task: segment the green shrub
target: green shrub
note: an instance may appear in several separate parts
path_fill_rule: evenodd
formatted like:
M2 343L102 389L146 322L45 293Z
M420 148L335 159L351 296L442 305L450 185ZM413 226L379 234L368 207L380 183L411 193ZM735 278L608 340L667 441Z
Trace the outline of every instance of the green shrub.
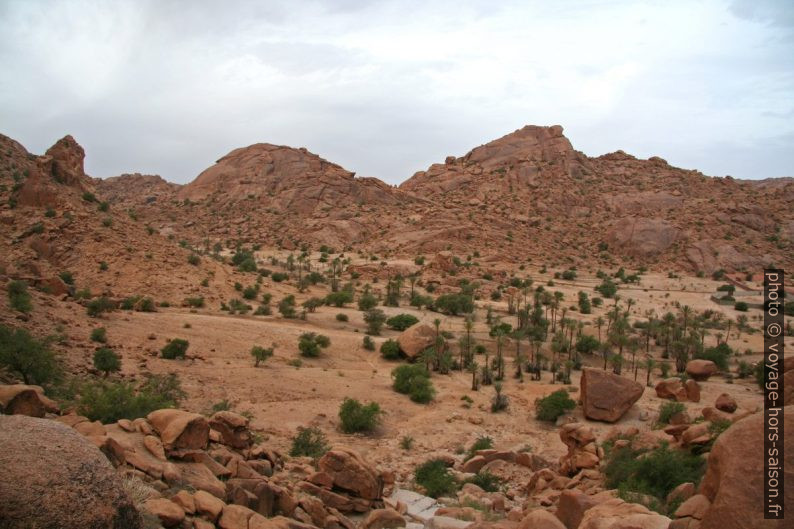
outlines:
M401 438L400 443L400 448L406 451L411 451L414 445L414 438L410 436L406 435Z
M366 405L361 404L357 399L346 398L341 405L339 411L339 415L342 431L346 433L367 432L371 432L380 424L382 412L379 405L375 402L371 402Z
M423 404L432 401L435 395L435 390L429 378L431 376L423 364L404 364L393 369L391 375L393 379L393 389L399 393L405 394L409 395L412 401Z
M305 357L319 357L321 348L327 348L330 344L330 339L326 336L317 334L313 332L308 332L300 335L298 345L301 355Z
M672 417L677 414L685 411L685 407L683 403L677 402L666 402L661 405L659 413L659 417L658 422L663 425L669 424Z
M97 201L96 197L93 193L86 191L82 194L82 199L87 202L95 202Z
M749 306L747 302L741 301L735 303L734 308L735 310L743 312L747 312L749 310Z
M738 369L737 373L738 377L742 379L750 377L753 373L753 368L748 362L744 361L740 361L738 365Z
M184 299L184 304L190 307L195 308L201 308L205 306L205 301L203 297L193 297Z
M487 492L497 492L500 490L503 480L497 476L487 471L480 471L472 477L465 480L465 483L472 483Z
M400 360L400 348L397 340L389 339L381 344L380 351L383 358L387 360Z
M469 449L467 453L466 457L464 461L468 461L470 459L475 456L477 451L484 450L492 449L494 445L492 438L486 435L480 435L475 441Z
M90 339L95 342L102 343L107 343L107 335L105 327L99 327L92 330L90 335Z
M445 495L452 494L457 490L458 486L457 482L444 461L440 459L434 459L428 461L417 467L414 473L414 479L417 484L424 488L427 495L436 498Z
M42 385L57 381L60 377L61 369L56 357L50 348L47 340L40 340L34 337L26 329L17 329L0 325L0 365L22 378L25 384L31 384Z
M189 346L189 342L186 340L177 338L169 341L161 350L161 356L165 359L169 359L184 358L187 350Z
M288 295L280 301L278 306L278 310L284 318L296 318L295 301L295 295Z
M286 273L273 272L270 277L273 281L277 283L283 282L289 278L289 275Z
M265 348L260 346L253 346L249 354L254 358L255 362L255 367L258 367L260 363L265 361L269 358L273 356L275 347L275 345L269 348Z
M723 342L717 346L708 348L701 352L696 352L693 358L709 360L713 362L723 371L728 370L729 364L729 359L733 356L734 352L732 348L727 343Z
M435 300L434 305L436 309L442 312L453 316L465 313L471 313L474 309L474 304L471 296L463 294L445 294L440 296Z
M348 322L349 320L349 318L347 314L342 313L338 313L337 315L336 313L335 319L340 322Z
M402 331L419 322L419 320L414 316L410 314L400 314L386 320L386 324L391 328L395 330Z
M603 297L608 298L612 298L616 294L618 289L616 284L609 278L605 277L600 285L596 286L595 290L600 293Z
M113 224L113 219L109 217L107 217L102 220L102 225L105 227L111 227Z
M325 434L318 427L299 427L297 433L292 439L292 444L289 455L293 457L310 457L316 459L320 458L330 449Z
M200 258L197 254L193 253L192 253L188 255L187 261L188 263L194 266L198 266L200 263Z
M376 347L375 343L370 336L364 336L362 345L364 349L370 351L374 351Z
M138 302L135 308L135 310L142 312L155 312L156 310L155 303L153 299L149 297L145 297ZM161 307L167 307L170 305L166 302L161 302Z
M96 369L105 373L106 377L111 372L118 372L121 368L121 360L117 353L115 353L111 348L103 347L96 350L93 357L93 364Z
M68 285L73 285L74 283L74 278L72 273L68 271L64 271L60 273L59 272L59 276L62 281Z
M367 333L373 335L379 335L384 322L387 320L385 314L382 310L375 308L367 310L364 314L364 320L367 325Z
M337 307L343 307L344 305L353 301L353 295L352 291L346 290L341 290L341 291L329 293L325 299L325 304Z
M611 450L604 472L607 487L612 489L616 488L627 492L654 496L661 505L669 493L680 484L690 481L697 486L702 476L705 463L704 459L687 451L670 449L666 444L652 450L643 452L627 447Z
M99 317L102 313L111 311L115 308L113 302L105 296L101 296L92 300L87 303L86 307L88 316L93 317Z
M358 309L361 311L367 311L377 306L377 298L372 294L368 291L364 291L359 298L358 303Z
M247 300L253 300L257 298L259 290L256 286L249 286L243 289L242 294L243 298Z
M491 407L491 412L496 413L504 410L508 408L509 402L508 397L501 392L503 387L501 382L496 382L494 385L495 394L492 400Z
M31 296L27 289L27 283L20 280L9 281L7 288L7 291L10 305L12 309L24 313L30 313L32 309L32 305Z
M147 416L151 412L159 409L176 407L185 395L180 386L179 380L175 374L169 375L152 375L140 386L136 388L132 383L101 380L84 383L80 389L80 397L76 404L78 413L85 416L93 421L97 420L105 424L116 422L120 419L134 419Z
M545 397L535 400L536 412L536 418L543 421L555 422L558 417L567 411L575 408L576 402L570 398L566 390L562 389L556 391Z

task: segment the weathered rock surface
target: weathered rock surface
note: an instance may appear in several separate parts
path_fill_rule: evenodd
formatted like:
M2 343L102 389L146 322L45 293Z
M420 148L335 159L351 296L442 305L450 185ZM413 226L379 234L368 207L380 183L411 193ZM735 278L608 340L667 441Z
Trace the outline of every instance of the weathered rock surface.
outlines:
M372 500L382 498L383 481L373 466L369 463L357 452L349 448L341 446L335 446L318 461L318 468L332 477L334 486L352 493L361 498Z
M397 337L397 341L404 354L410 359L414 359L426 349L430 347L435 343L436 337L436 331L431 326L423 324L415 324L404 331Z
M3 476L0 480L0 519L8 529L35 527L39 529L104 529L108 527L136 529L141 527L140 515L126 494L121 479L101 451L71 428L59 422L16 415L12 416L0 416L0 472Z
M45 396L43 388L33 385L16 384L14 385L0 385L0 408L5 414L12 415L18 414L34 417L43 417L47 411L53 413L58 412L58 405L53 401Z
M756 413L737 422L718 437L709 455L707 470L701 482L699 492L712 503L702 518L700 529L737 529L751 527L756 529L774 528L783 527L778 520L764 520L763 505L764 505L763 460L759 455L759 449L764 447L763 413ZM794 406L785 406L783 410L784 429L789 432L794 426ZM794 436L787 434L782 440L786 454L794 453ZM786 483L794 482L794 468L787 463L783 472ZM786 486L786 505L794 505L794 490Z
M640 384L624 377L598 369L584 367L581 379L581 394L583 409L586 417L590 419L611 422L617 422L643 394L644 387Z
M152 412L146 417L159 434L165 450L168 453L175 450L186 449L202 449L206 447L209 439L209 424L204 416L176 409L163 409Z
M717 373L718 369L715 363L709 360L696 359L694 360L690 360L686 365L686 373L692 377L695 381L703 381L708 380L709 377Z

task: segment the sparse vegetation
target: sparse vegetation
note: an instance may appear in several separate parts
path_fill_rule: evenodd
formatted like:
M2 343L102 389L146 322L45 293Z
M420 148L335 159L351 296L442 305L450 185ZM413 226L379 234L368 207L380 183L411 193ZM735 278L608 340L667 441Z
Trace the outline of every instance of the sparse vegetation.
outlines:
M330 338L324 335L317 334L313 332L308 332L300 335L298 346L302 356L311 358L320 356L320 350L330 346Z
M99 421L106 424L115 422L121 419L134 419L145 416L158 409L176 407L185 395L181 388L180 381L176 375L150 375L144 383L137 387L131 383L120 381L98 380L81 383L79 389L79 397L76 402L77 412L93 421Z
M339 411L339 416L341 423L341 428L344 433L371 432L380 424L382 412L379 405L375 402L371 402L365 405L361 403L356 399L346 398L341 405Z
M415 324L419 321L416 317L410 314L400 314L386 320L386 325L395 330L402 331Z
M167 359L185 358L186 353L190 343L184 339L176 338L169 341L161 350L161 354L162 358Z
M685 407L682 403L678 402L666 402L661 405L659 413L659 418L658 420L659 424L666 425L670 423L671 418L677 414L685 411Z
M104 296L100 296L102 297L95 298L88 302L86 306L88 316L93 317L99 317L102 313L107 312L114 310L115 306L111 300Z
M250 351L250 355L254 358L255 363L255 367L258 367L261 362L264 362L268 359L273 356L275 348L275 344L269 348L265 348L260 346L253 346Z
M61 372L61 367L54 353L49 346L49 341L38 339L24 329L7 327L0 324L0 365L12 373L21 377L25 384L45 385L59 380Z
M576 402L570 398L568 393L565 389L560 389L545 397L537 399L535 403L536 409L536 418L543 421L551 422L555 422L558 417L566 412L575 408Z
M409 395L412 401L424 404L432 401L435 395L435 390L430 379L430 375L426 367L422 364L405 364L392 369L393 389L399 393L405 394Z
M105 376L112 372L118 372L121 368L121 360L117 353L108 347L101 347L95 351L93 358L93 366L99 371L104 372Z
M414 473L414 481L424 489L427 495L436 498L445 495L454 493L458 487L457 482L444 461L440 459L433 459L424 463L417 468Z
M328 440L324 433L318 427L299 427L296 434L292 439L292 443L289 455L292 457L309 457L317 459L323 456L329 449Z
M105 327L94 328L91 332L90 337L92 341L100 343L107 343L107 333Z
M32 299L30 294L28 291L27 283L20 280L13 280L8 283L7 288L9 303L12 309L22 313L30 313L32 310Z

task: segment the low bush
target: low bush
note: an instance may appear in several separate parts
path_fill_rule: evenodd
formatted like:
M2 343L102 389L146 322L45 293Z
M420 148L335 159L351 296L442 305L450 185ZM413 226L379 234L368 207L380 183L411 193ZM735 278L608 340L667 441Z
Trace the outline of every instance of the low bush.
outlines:
M92 300L87 303L86 308L88 316L93 317L99 317L103 313L112 311L115 307L112 301L108 297L102 296Z
M288 273L273 272L270 277L274 282L279 283L284 281L288 279L289 277Z
M375 343L371 337L369 336L364 336L362 344L363 348L368 351L374 351L376 347Z
M26 281L14 280L8 283L7 288L9 303L12 309L24 313L29 313L32 309L31 295L28 291Z
M341 291L329 293L324 300L327 305L331 305L337 307L343 307L344 305L353 301L353 292L348 290L341 290Z
M325 435L318 427L299 427L297 433L292 439L292 443L289 455L293 457L310 457L316 459L322 457L330 448Z
M348 322L349 320L349 318L347 314L342 313L338 313L337 315L336 313L335 319L340 322Z
M749 306L747 302L741 301L735 303L734 308L735 310L743 312L747 312L749 310Z
M444 460L438 459L434 459L428 461L417 467L414 473L414 482L424 488L427 495L436 498L453 493L458 489L458 484Z
M189 342L186 340L177 338L169 341L161 350L161 356L165 359L169 359L184 358L187 350L189 346Z
M433 400L435 394L435 390L430 380L430 375L424 364L405 364L392 369L393 389L399 393L405 394L409 395L412 401L419 403L427 403Z
M147 416L151 412L159 409L176 407L185 395L181 388L179 380L176 375L150 375L145 382L137 387L128 382L114 382L106 380L98 380L82 384L79 392L80 396L76 404L77 412L93 421L99 421L104 424L116 422L120 419L134 419Z
M341 428L344 433L371 432L380 424L382 412L379 405L375 402L371 402L365 405L354 399L346 398L340 406L339 412L339 416L341 423Z
M468 461L470 459L475 456L477 451L484 450L492 449L494 445L491 437L485 435L481 435L475 441L469 449L465 458L464 461Z
M497 476L491 473L487 471L480 471L472 477L465 480L465 483L472 483L487 492L497 492L500 490L503 480Z
M387 320L385 314L382 310L375 308L367 310L364 314L364 320L367 325L367 333L373 335L379 335L384 322Z
M713 362L723 371L728 370L729 364L729 360L734 353L733 349L728 344L723 342L717 346L708 348L701 352L696 352L693 358L709 360Z
M188 263L194 266L198 266L199 265L201 260L199 256L194 253L190 253L187 259Z
M381 344L380 351L383 358L387 360L400 360L400 348L397 340L389 339Z
M659 413L659 418L658 420L659 424L665 425L669 424L672 417L677 414L685 411L685 407L683 403L677 402L666 402L661 405Z
M203 297L189 297L184 300L184 304L190 307L195 308L203 308L205 305L205 301Z
M102 343L107 343L107 335L105 327L99 327L92 330L90 335L90 339L95 342Z
M657 499L648 506L662 512L666 511L663 507L666 497L674 488L683 483L690 482L697 486L703 474L705 460L699 456L683 450L670 449L666 444L649 451L641 451L626 447L611 450L609 458L604 469L607 488L618 489L622 494L647 495Z
M435 300L434 305L436 309L442 312L453 316L466 313L471 313L474 309L473 297L463 294L445 294L440 296Z
M298 346L301 355L305 357L318 357L322 348L326 348L330 346L330 338L324 335L319 335L312 332L300 334Z
M576 402L570 398L568 393L565 389L560 389L543 398L540 398L535 401L536 411L536 418L543 421L551 422L555 422L558 417L566 412L575 408Z
M402 331L410 327L415 324L419 321L416 317L410 314L400 314L390 318L386 320L386 325L395 330Z

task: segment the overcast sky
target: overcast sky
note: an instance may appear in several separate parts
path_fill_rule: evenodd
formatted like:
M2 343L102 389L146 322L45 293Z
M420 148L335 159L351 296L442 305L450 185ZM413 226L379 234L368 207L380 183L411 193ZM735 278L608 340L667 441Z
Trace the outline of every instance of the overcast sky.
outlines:
M462 155L472 148L528 124L562 124L574 147L592 156L621 149L643 158L659 155L675 165L700 170L709 175L754 178L794 175L794 2L750 0L618 1L366 1L290 2L246 1L1 1L0 8L0 130L39 154L64 134L72 134L86 150L86 172L105 178L127 172L159 174L170 181L186 183L231 149L259 142L302 146L363 176L374 176L395 184L449 155Z

